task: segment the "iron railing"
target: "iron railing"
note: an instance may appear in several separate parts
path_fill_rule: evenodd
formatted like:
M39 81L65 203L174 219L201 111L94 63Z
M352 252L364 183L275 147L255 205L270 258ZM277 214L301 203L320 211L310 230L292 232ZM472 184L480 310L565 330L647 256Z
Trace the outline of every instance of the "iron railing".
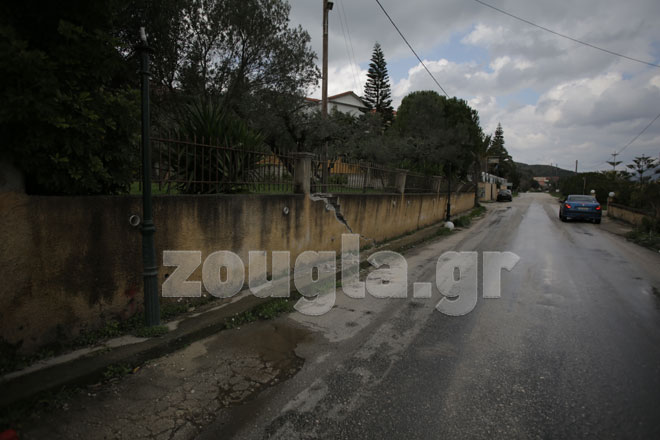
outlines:
M264 193L293 193L293 175L294 159L292 155L250 150L241 148L231 148L201 141L165 138L152 138L152 181L164 192L203 194L208 193L239 193L243 192Z
M152 189L155 193L168 194L262 193L294 193L293 179L296 162L295 153L274 154L270 151L260 151L222 146L219 142L208 142L204 140L163 137L151 137ZM449 188L447 179L409 172L369 162L351 160L342 156L325 159L316 154L311 160L310 191L318 193L392 193L398 192L399 178L405 173L405 193L431 193L446 194ZM451 184L452 192L474 192L474 185L456 181Z
M312 168L311 184L313 192L336 193L390 193L396 191L396 177L397 171L380 165L369 162L352 161L342 157L324 159L316 157L311 160Z

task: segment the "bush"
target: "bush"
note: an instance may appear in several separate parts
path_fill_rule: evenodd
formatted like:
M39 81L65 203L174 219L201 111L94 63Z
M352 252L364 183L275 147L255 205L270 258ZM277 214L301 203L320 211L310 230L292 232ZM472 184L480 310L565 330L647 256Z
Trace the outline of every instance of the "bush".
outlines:
M7 159L24 172L28 192L42 194L110 194L127 192L139 159L139 95L130 82L137 84L137 77L130 78L124 60L115 47L114 40L103 28L103 23L91 23L85 28L52 16L39 32L43 34L37 43L29 27L19 22L0 27L0 93L3 105L0 111L0 133Z

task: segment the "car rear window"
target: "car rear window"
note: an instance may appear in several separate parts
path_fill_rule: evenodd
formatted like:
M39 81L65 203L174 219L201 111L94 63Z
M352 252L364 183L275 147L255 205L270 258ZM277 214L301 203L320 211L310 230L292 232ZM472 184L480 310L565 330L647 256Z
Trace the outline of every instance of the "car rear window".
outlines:
M597 202L595 198L590 196L569 196L567 200L575 201L580 202L590 202L595 203Z

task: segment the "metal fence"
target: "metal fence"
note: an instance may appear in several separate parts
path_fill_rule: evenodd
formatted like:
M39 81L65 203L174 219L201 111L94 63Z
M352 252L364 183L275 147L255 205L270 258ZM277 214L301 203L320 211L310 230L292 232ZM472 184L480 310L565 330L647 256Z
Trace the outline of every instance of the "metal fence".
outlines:
M260 193L292 193L294 189L294 170L296 163L295 153L275 154L269 151L257 151L240 148L231 148L212 142L166 137L155 137L151 139L152 175L152 189L155 193L168 194ZM448 193L448 183L446 179L398 170L370 162L354 161L342 156L324 159L318 154L311 159L310 187L312 192L335 193L393 193L398 191L399 177L405 172L405 193ZM452 183L452 192L465 192L474 191L474 184Z
M405 193L436 193L441 191L440 184L445 180L436 177L413 173L407 173L405 185Z
M257 193L293 193L293 177L294 157L287 154L276 155L269 152L255 151L239 148L230 148L209 143L169 138L152 138L152 182L158 185L158 189L166 193L185 193L192 194L252 192Z
M324 159L317 157L311 160L312 167L311 184L312 192L337 193L364 193L373 192L384 193L395 192L397 171L380 165L369 162L350 161L343 157Z

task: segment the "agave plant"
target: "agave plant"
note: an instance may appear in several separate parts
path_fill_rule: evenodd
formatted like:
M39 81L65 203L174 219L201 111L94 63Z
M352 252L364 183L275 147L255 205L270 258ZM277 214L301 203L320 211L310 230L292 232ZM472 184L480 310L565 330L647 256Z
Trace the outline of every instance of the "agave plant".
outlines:
M262 135L250 129L244 121L224 110L212 100L199 100L185 106L182 111L179 120L178 136L191 142L184 147L178 146L175 173L180 184L179 191L187 193L228 193L241 191L249 184L258 165L263 159L265 148Z

